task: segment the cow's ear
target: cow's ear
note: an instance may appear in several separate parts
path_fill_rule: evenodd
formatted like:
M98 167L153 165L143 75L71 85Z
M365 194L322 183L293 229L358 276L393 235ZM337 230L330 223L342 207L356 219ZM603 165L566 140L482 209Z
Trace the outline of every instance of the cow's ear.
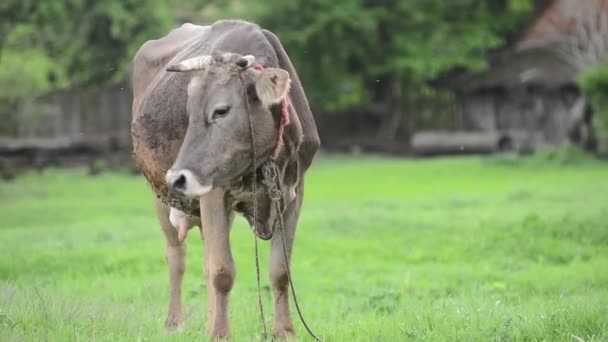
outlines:
M270 106L281 102L283 98L285 98L289 90L291 81L288 72L282 69L276 68L269 68L262 71L255 83L255 89L258 97L262 104L266 106Z

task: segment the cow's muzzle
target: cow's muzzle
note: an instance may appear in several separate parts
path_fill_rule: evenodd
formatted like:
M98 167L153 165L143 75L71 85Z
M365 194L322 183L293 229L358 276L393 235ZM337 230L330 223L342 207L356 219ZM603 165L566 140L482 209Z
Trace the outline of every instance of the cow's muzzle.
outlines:
M212 189L212 185L202 185L194 174L194 173L187 169L177 170L170 169L166 174L165 180L168 186L173 192L180 193L186 196L194 198L202 196L207 193Z

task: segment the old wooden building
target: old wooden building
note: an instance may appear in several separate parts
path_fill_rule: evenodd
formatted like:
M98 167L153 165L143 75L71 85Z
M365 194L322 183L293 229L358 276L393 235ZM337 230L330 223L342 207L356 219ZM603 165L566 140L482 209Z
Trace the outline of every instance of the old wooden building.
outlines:
M463 72L451 77L450 86L454 91L457 99L456 122L459 129L471 131L494 131L507 132L521 143L537 145L558 145L572 143L586 144L590 138L589 133L590 112L585 100L576 85L576 78L581 69L557 48L568 39L572 39L571 33L581 21L593 20L598 13L608 11L608 7L605 0L556 0L543 2L529 23L509 46L489 56L489 69L480 73Z

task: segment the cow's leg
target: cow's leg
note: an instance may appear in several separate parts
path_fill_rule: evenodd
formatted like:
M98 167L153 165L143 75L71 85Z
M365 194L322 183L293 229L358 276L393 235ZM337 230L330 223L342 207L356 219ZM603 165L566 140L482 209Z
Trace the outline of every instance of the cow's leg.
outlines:
M210 331L211 327L212 319L214 315L214 302L213 297L214 299L213 289L211 285L210 279L209 252L209 248L207 248L207 242L205 242L203 238L204 244L204 272L205 282L207 289L207 330ZM206 228L203 226L201 229L201 233L203 237L208 235L206 232Z
M169 218L170 208L157 199L156 202L156 212L163 232L165 237L166 245L166 258L169 269L169 285L170 295L168 312L165 322L166 329L171 330L178 330L183 328L184 322L184 315L181 295L183 275L185 271L186 243L178 240L178 230L171 225Z
M208 288L212 292L208 297L211 301L211 314L209 324L209 334L212 339L225 338L230 337L230 330L228 320L228 300L236 275L236 271L229 244L229 233L231 218L230 210L225 201L225 192L220 189L214 189L201 199L201 214L206 247Z
M272 285L274 294L275 308L273 328L273 336L276 338L284 338L295 335L295 334L289 310L289 301L288 297L289 289L289 280L286 267L283 246L283 240L281 236L281 231L277 230L274 233L271 243L271 250L269 262L269 269L270 281ZM295 233L303 196L302 189L300 185L296 193L296 198L286 210L284 218L284 227L283 231L285 240L285 249L287 253L287 262L289 263L291 258L291 254Z

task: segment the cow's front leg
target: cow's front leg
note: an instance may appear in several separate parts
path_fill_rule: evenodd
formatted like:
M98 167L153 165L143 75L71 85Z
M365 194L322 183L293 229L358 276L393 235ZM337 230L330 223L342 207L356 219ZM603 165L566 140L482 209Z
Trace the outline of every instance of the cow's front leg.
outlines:
M292 247L303 196L301 185L296 193L296 198L287 209L285 213L283 232L279 230L275 231L271 243L271 250L269 262L269 271L270 281L273 288L275 307L273 329L273 337L278 338L286 338L295 334L289 310L289 281L285 259L290 263ZM285 258L283 246L283 239L280 233L284 233L285 249L287 253L287 258Z
M228 300L236 275L236 271L229 244L229 234L231 219L231 214L225 199L225 191L215 188L201 199L201 214L204 231L206 254L207 277L208 282L207 286L209 291L213 291L207 296L211 301L211 307L208 327L211 339L226 338L231 336L228 319Z
M210 267L209 265L210 261L209 253L209 249L206 242L204 242L204 273L205 282L207 290L207 322L206 327L209 332L211 328L212 319L214 315L214 293L213 289L211 285L210 276ZM201 233L204 241L204 237L208 235L206 232L207 229L203 226L201 229Z
M185 269L186 245L185 241L179 241L178 236L178 232L172 225L169 219L170 208L157 199L156 202L156 212L163 232L165 237L166 245L166 259L169 269L169 306L165 324L166 329L171 330L179 330L183 328L184 322L184 316L181 293L182 289L182 282Z

